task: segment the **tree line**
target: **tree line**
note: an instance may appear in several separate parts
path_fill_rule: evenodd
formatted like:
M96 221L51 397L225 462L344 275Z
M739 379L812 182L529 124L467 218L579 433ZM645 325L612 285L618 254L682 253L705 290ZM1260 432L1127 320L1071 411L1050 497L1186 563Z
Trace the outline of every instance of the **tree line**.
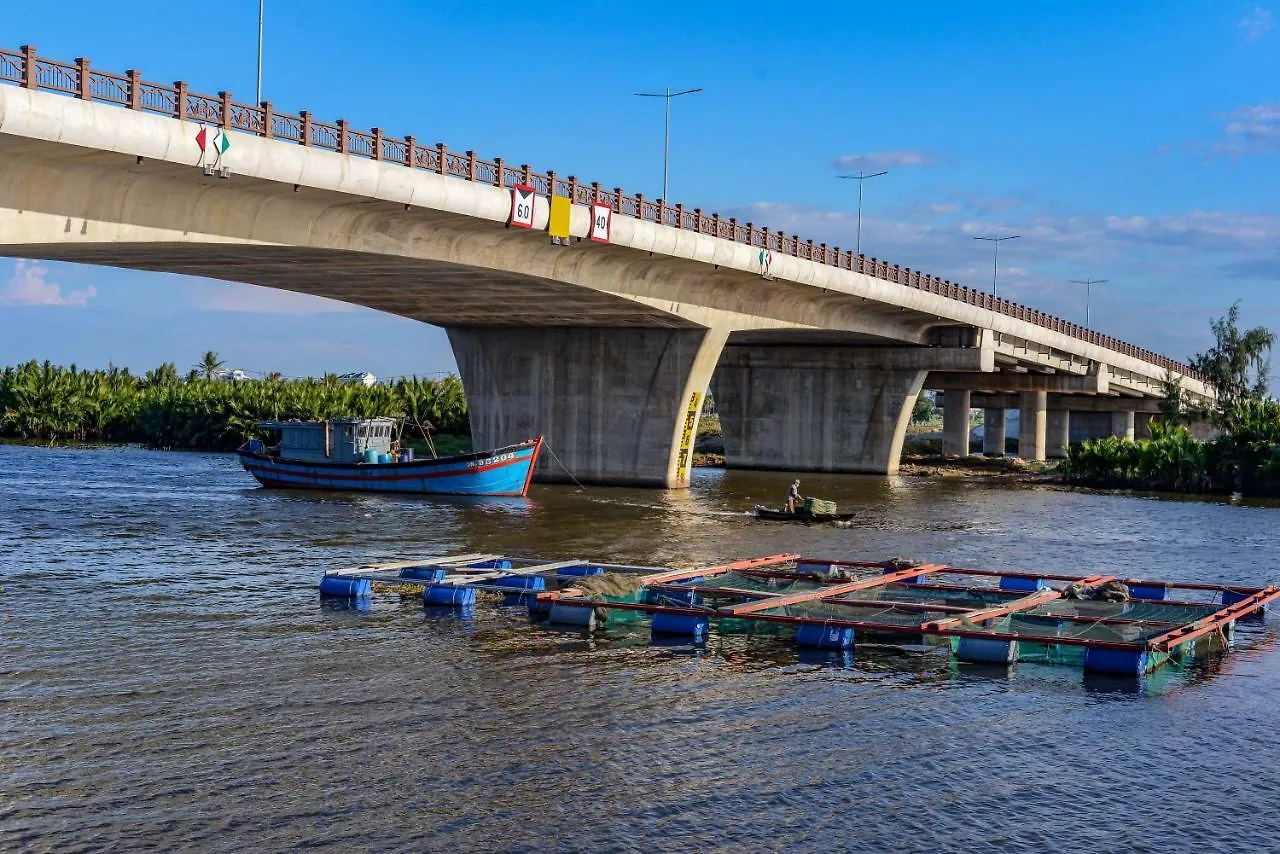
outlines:
M1083 485L1197 493L1239 493L1246 496L1280 496L1280 403L1269 395L1270 353L1276 339L1275 333L1263 327L1240 330L1238 302L1221 318L1210 322L1216 345L1191 359L1191 366L1205 378L1217 397L1211 406L1194 406L1187 402L1179 378L1171 374L1165 377L1161 419L1151 422L1151 438L1137 441L1112 437L1087 441L1071 449L1061 471L1068 482ZM1197 441L1185 425L1192 421L1206 421L1214 427L1215 439Z
M85 370L32 361L0 371L0 437L53 444L63 442L129 442L167 449L231 450L249 438L262 435L256 424L263 420L390 416L405 419L408 437L433 429L444 434L464 435L469 432L467 403L460 378L451 375L440 379L403 378L391 384L370 386L342 381L331 375L318 379L286 379L275 373L260 381L233 382L214 378L220 365L215 353L207 353L201 363L183 377L171 362L138 376L127 369Z

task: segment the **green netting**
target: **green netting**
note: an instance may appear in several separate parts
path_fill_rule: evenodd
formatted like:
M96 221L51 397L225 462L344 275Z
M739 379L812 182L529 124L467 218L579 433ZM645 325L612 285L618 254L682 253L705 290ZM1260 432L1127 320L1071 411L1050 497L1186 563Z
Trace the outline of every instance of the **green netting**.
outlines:
M832 601L813 600L765 610L759 613L800 618L820 622L826 620L847 620L882 624L886 631L916 630L922 622L949 616L940 612L898 609L887 603L884 607L843 605Z

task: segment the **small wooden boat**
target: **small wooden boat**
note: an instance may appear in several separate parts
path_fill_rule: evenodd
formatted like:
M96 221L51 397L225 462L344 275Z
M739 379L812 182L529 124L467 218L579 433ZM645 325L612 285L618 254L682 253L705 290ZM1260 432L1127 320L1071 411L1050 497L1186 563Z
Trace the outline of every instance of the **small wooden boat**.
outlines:
M800 512L792 513L783 508L774 508L758 505L756 509L756 517L763 520L814 523L841 522L852 520L856 514L852 513L812 513Z
M281 434L280 444L270 448L257 438L245 443L237 452L245 469L265 487L485 496L526 496L543 442L541 437L504 447L458 455L415 460L410 449L392 455L395 420L386 418L310 421L262 422L261 427Z

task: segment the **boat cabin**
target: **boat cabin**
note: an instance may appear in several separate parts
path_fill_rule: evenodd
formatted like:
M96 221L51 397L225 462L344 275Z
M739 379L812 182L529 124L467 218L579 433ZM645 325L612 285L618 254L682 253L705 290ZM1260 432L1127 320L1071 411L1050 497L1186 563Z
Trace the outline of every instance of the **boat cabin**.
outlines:
M396 434L396 421L390 417L360 419L352 418L317 421L263 421L258 425L265 429L279 432L280 438L278 456L283 459L313 462L357 463L364 459L366 450L372 450L379 454L389 454Z

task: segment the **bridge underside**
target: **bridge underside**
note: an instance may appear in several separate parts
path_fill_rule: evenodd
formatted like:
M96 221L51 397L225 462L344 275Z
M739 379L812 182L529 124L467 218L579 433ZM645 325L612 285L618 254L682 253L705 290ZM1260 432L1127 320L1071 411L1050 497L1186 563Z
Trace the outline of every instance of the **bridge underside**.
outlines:
M735 253L703 233L644 233L648 242L554 245L544 232L508 228L501 222L504 190L384 164L357 170L342 155L236 133L237 174L224 181L193 166L194 125L41 93L0 91L0 255L94 264L255 284L344 301L446 327L471 404L473 439L484 447L544 434L557 458L544 458L538 474L547 480L573 476L585 482L664 486L686 486L702 395L711 384L717 393L729 465L798 470L893 472L913 400L929 375L968 389L950 373L1026 369L1086 376L1075 384L1089 389L1089 362L976 329L970 308L951 313L933 297L865 277L834 286L827 267L768 280L733 261Z

